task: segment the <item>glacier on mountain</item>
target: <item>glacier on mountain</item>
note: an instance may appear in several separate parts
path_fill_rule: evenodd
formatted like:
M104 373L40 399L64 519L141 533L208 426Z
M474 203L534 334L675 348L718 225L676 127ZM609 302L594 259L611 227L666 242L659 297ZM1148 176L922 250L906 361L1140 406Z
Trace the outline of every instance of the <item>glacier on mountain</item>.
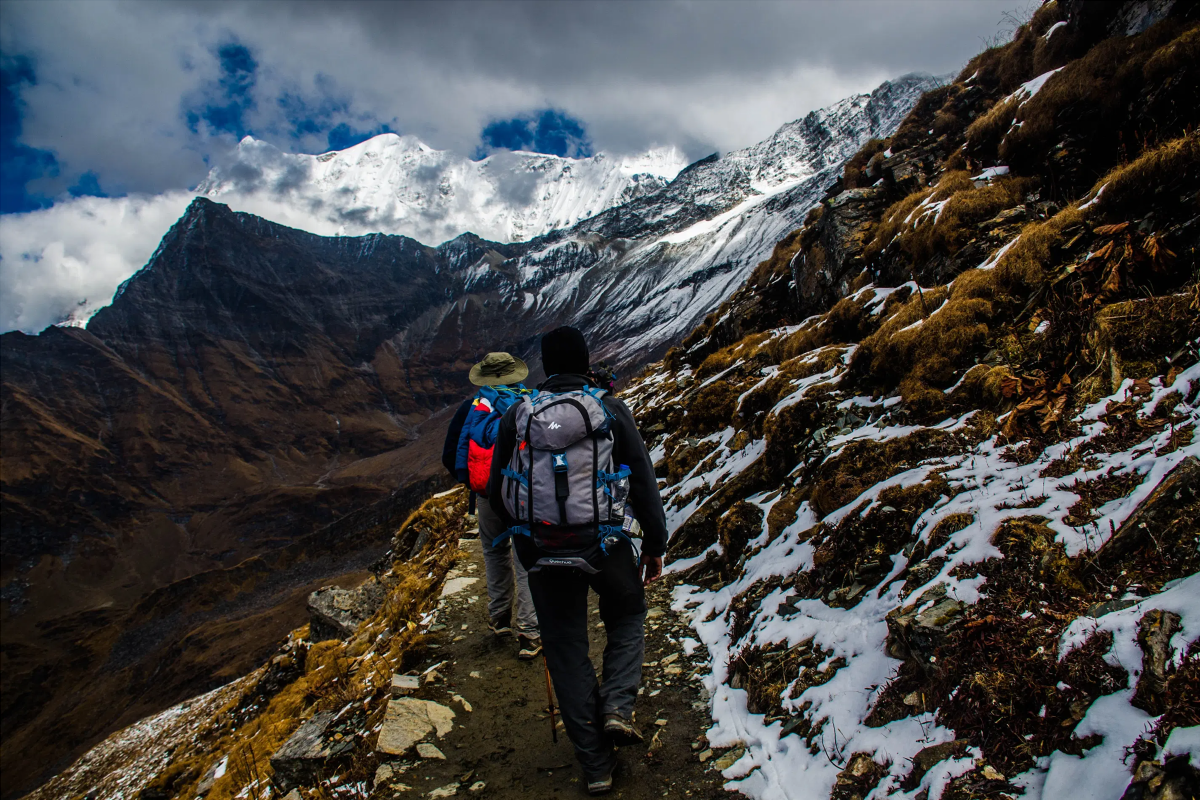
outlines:
M428 244L441 243L469 231L486 239L504 242L525 241L558 228L568 227L607 209L664 187L687 164L682 154L672 146L619 157L603 153L580 160L524 151L498 152L478 161L428 146L414 137L385 133L343 150L316 155L291 154L248 136L241 140L231 164L214 167L196 192L240 210L323 235L359 235L376 232L405 235Z

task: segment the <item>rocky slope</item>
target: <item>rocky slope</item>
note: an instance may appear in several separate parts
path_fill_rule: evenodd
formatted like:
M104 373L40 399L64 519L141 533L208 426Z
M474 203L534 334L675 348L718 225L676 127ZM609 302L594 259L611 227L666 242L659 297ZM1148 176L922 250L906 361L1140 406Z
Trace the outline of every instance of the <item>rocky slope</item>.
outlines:
M482 551L461 489L431 497L401 528L392 542L395 560L357 589L321 591L310 600L313 624L293 632L268 665L243 678L113 734L30 796L36 800L92 794L93 799L190 797L347 796L386 798L420 795L513 798L579 791L580 777L560 719L552 742L543 663L517 661L515 639L494 637L486 628ZM708 695L695 679L704 667L697 641L687 636L686 621L668 608L671 588L664 582L650 586L643 688L634 717L648 731L646 744L623 751L615 779L620 797L635 799L680 795L717 798L725 796L720 770L737 760L737 751L715 753L704 739ZM327 618L321 599L335 593L353 613L342 618L337 633L321 634ZM594 653L603 649L603 625L595 624L590 635ZM599 613L593 596L589 612L596 621Z
M264 656L293 622L311 582L360 569L380 554L379 526L404 512L436 472L442 425L465 389L464 371L480 353L499 346L529 356L541 330L569 321L586 328L597 351L631 361L664 348L723 299L812 203L846 157L870 137L890 131L932 79L910 76L786 126L766 144L692 165L668 185L568 228L519 244L498 244L467 233L435 248L401 236L322 237L278 225L199 197L165 237L153 257L84 328L52 328L37 337L15 332L3 335L2 570L5 793L111 728L207 688ZM115 702L126 710L119 719L94 713L95 704ZM209 643L192 649L174 644L194 637ZM222 660L215 638L237 657ZM258 629L238 622L257 615Z
M1200 142L1196 132L1200 23L1192 6L1086 3L1045 4L1011 44L983 52L952 83L924 97L896 135L863 148L804 227L782 240L744 288L625 393L654 445L669 507L676 608L687 611L710 660L714 744L746 748L724 773L728 787L761 798L1190 797L1200 784L1200 582L1200 447L1195 437L1200 418Z

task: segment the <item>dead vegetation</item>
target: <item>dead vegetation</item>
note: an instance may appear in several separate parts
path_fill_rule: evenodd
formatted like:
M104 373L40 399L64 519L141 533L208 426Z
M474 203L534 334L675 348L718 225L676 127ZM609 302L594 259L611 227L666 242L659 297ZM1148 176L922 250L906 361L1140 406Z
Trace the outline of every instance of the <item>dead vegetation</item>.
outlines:
M435 603L442 581L457 557L457 541L465 508L465 492L428 501L408 518L395 537L411 547L423 538L412 557L392 564L391 592L380 610L349 640L328 640L308 646L304 630L297 631L283 651L253 677L247 691L216 715L192 749L177 753L145 790L172 796L193 796L198 782L213 765L228 757L226 773L214 782L206 796L212 800L265 796L275 786L270 758L304 720L319 712L344 710L348 705L357 705L364 717L361 729L369 731L382 718L391 674L409 669L423 656L424 635L416 622ZM373 742L356 740L344 759L330 763L340 768L342 782L362 781L365 786L374 771Z

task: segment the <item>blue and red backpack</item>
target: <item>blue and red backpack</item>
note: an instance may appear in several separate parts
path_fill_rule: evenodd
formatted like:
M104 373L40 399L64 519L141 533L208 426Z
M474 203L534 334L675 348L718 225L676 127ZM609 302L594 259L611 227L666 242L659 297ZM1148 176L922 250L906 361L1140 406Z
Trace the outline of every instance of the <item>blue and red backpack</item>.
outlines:
M510 386L483 386L472 401L460 434L456 462L456 471L459 479L466 483L473 492L486 497L491 468L493 450L502 416L509 407L527 396L536 396L537 392L517 384Z

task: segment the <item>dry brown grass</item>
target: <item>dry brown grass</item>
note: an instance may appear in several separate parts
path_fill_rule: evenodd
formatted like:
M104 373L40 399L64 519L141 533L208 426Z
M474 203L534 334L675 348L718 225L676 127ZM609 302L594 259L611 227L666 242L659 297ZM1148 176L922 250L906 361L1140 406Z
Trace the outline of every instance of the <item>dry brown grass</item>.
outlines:
M976 118L967 129L966 136L968 149L978 161L986 161L998 151L1001 142L1014 123L1020 103L1020 97L1003 99L995 104L985 113Z
M1004 210L1019 205L1032 182L1027 179L1003 177L977 189L966 170L946 171L933 190L920 190L899 201L888 209L865 252L870 259L889 247L896 248L905 255L909 264L918 268L937 254L954 255L979 234L977 226ZM936 212L932 207L933 203L945 203ZM932 208L916 210L923 203Z
M217 714L209 728L202 752L180 753L152 783L151 787L168 787L179 797L193 797L197 780L220 758L229 755L228 770L213 786L207 797L211 800L234 800L252 780L260 781L259 796L263 796L273 773L269 758L305 720L318 711L335 710L352 701L362 703L422 646L422 635L414 620L436 603L443 579L460 553L454 545L462 527L447 523L465 514L466 494L462 493L429 500L408 518L397 535L414 525L426 525L433 533L419 554L409 562L396 562L393 567L397 582L389 598L374 616L362 624L358 633L347 641L331 640L311 645L304 660L304 673L271 696L261 712L239 722L236 711L246 701L242 697ZM256 691L257 681L247 691Z
M1200 24L1186 27L1174 20L1167 20L1132 38L1117 37L1101 42L1049 79L1039 92L1014 113L1020 126L1004 134L992 152L972 138L973 154L987 160L991 155L1021 172L1033 172L1046 162L1067 131L1075 132L1071 145L1092 170L1098 163L1102 168L1137 156L1142 149L1179 134L1178 124L1195 124L1195 84ZM1139 107L1170 112L1131 118L1131 110Z
M934 189L924 188L915 191L895 202L884 212L871 240L864 249L863 256L869 262L887 247L904 228L911 225L908 219L913 210L933 194Z
M891 140L892 152L899 152L923 140L927 135L927 131L933 126L935 117L952 92L951 86L944 86L926 92L917 102L901 124Z
M1168 187L1195 172L1200 162L1200 134L1191 132L1145 152L1135 160L1114 169L1098 181L1090 194L1093 196L1103 188L1103 193L1092 209L1113 220L1122 219L1145 206L1147 194Z
M1084 215L1072 206L1045 222L1029 224L992 270L975 269L962 274L947 288L943 287L912 297L886 320L879 330L863 340L854 360L854 372L867 374L870 383L900 387L905 401L924 413L937 413L946 399L940 390L953 382L956 371L967 365L988 340L990 329L999 308L1008 308L1042 284L1055 261L1052 249L1063 240L1063 231L1081 224Z
M704 436L728 427L733 419L736 408L737 398L740 393L737 387L729 381L717 380L699 391L691 400L689 404L688 414L683 421L683 430L689 434Z
M1067 32L1059 30L1048 43L1042 37L1051 26L1063 18L1057 3L1046 3L1038 9L1028 23L1017 30L1012 41L1004 45L987 49L969 61L957 80L961 82L975 76L973 83L1007 94L1015 90L1020 84L1065 62L1076 43L1071 41Z

